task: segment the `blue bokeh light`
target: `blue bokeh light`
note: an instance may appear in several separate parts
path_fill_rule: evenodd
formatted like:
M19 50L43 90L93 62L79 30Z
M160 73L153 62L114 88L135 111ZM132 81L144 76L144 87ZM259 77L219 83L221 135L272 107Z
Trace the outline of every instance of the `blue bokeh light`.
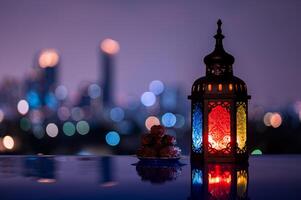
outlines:
M55 96L51 91L49 94L48 92L46 96L45 97L45 102L48 107L53 110L55 110L57 108L58 104L58 102Z
M29 104L30 108L39 108L41 105L40 99L38 93L35 91L32 90L28 92L26 96L26 98Z
M113 146L114 146L118 145L120 141L120 138L119 134L115 131L111 131L107 133L105 138L108 145Z
M95 84L91 84L88 88L88 96L89 94L90 98L95 99L99 97L100 97L101 93L101 89L99 85Z
M141 97L141 103L145 106L149 107L155 104L156 100L156 97L154 93L150 92L144 92Z
M161 121L162 119L162 124L167 127L173 127L176 123L176 117L173 113L167 112L169 113L166 113L163 115Z
M164 84L159 80L156 80L152 81L149 85L149 90L155 94L156 95L160 95L164 90Z
M124 118L124 114L125 116L123 109L119 107L114 107L116 108L111 109L110 114L110 118L115 122L119 122L123 120Z

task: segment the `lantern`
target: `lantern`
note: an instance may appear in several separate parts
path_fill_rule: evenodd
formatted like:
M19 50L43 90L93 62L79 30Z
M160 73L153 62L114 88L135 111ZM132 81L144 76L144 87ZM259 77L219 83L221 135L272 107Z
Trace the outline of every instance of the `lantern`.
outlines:
M192 165L191 168L191 192L190 196L187 200L210 199L219 199L248 200L248 165L239 165L231 163L210 163L202 166Z
M216 42L214 51L205 57L204 61L206 65L206 76L200 78L195 81L192 87L192 94L188 97L191 101L191 161L225 162L240 162L247 161L248 157L247 148L247 108L250 97L247 93L247 88L245 82L233 75L232 66L235 58L224 50L222 41L224 37L221 28L222 23L219 19L217 23L218 27L215 37Z

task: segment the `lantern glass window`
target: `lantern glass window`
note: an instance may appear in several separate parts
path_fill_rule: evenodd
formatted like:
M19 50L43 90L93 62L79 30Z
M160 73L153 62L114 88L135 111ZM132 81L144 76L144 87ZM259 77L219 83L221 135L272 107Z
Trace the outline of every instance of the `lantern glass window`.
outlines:
M203 125L203 115L201 103L197 102L193 104L192 117L192 150L196 153L201 153L202 149Z
M230 112L230 103L228 102L210 102L209 105L211 108L208 117L208 140L210 149L212 149L211 153L215 153L215 151L220 151L226 149L230 143L231 137L231 133ZM224 151L224 153L229 153L229 151Z
M245 150L247 137L246 132L247 134L247 122L246 107L246 103L244 102L237 102L236 122L237 131L236 129L236 131L237 135L236 140L238 148L237 149L238 153L243 151L244 152Z

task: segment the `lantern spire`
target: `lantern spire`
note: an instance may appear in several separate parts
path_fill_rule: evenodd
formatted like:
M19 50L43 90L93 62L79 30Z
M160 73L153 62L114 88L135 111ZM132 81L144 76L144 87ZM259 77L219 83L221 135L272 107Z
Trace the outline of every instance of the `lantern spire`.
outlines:
M213 37L217 40L216 41L215 49L223 49L223 45L222 40L224 39L224 35L222 34L222 30L221 28L222 22L220 18L217 23L218 27L216 35Z

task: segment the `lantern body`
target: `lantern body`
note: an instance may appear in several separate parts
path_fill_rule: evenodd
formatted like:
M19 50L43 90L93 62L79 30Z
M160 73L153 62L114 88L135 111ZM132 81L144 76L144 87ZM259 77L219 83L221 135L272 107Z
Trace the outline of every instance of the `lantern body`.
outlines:
M232 66L234 62L234 57L227 53L223 50L222 40L224 37L221 33L221 20L217 23L219 25L217 34L215 35L216 43L215 50L210 54L205 57L204 61L206 65L206 76L200 78L195 81L192 87L192 93L189 97L191 100L191 160L196 161L223 162L240 162L247 161L248 157L247 146L247 120L248 100L250 97L247 93L247 88L245 82L233 75Z
M248 199L248 165L224 164L211 163L200 166L191 165L191 192L189 200L208 199L232 199L234 200L241 199L239 200Z

